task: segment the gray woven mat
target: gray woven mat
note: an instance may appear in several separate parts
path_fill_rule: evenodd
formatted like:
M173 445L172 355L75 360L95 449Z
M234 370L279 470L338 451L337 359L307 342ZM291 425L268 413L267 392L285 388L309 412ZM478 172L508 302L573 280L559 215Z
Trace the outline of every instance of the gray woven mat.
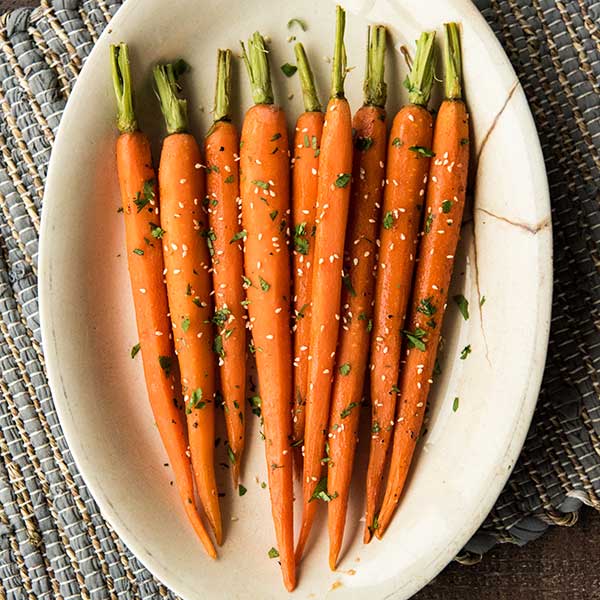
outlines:
M76 78L95 41L120 4L120 0L44 0L36 11L20 10L3 17L0 30L0 391L0 600L173 598L129 553L101 516L78 472L63 438L46 381L44 361L41 351L36 282L41 200L50 151L65 103ZM540 134L550 181L555 237L555 291L551 340L543 391L522 456L494 510L460 558L467 563L499 541L524 543L542 534L549 524L573 524L582 502L600 509L600 274L600 191L600 2L589 0L485 0L478 2L513 63L529 99Z

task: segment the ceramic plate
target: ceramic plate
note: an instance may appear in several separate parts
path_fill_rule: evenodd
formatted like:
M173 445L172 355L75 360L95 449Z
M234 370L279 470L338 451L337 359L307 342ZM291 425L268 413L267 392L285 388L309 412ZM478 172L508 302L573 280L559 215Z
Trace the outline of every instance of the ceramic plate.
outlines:
M131 45L139 123L153 138L156 157L163 125L151 84L151 64L182 56L194 67L185 82L194 132L203 135L210 123L217 47L239 48L238 42L258 28L273 40L271 58L276 96L293 117L302 110L297 78L285 79L278 66L294 59L286 25L290 18L304 17L309 30L292 32L307 45L323 97L328 87L335 10L332 2L208 0L128 0L93 50L70 97L53 152L44 203L40 266L41 313L45 355L56 407L76 463L103 513L136 556L166 585L186 600L222 598L267 600L286 597L276 560L268 560L267 551L275 545L267 491L259 484L267 478L257 423L251 423L243 482L249 492L241 499L231 488L226 472L221 469L226 540L217 562L207 559L182 511L147 400L140 359L130 360L129 350L137 341L127 268L115 162L115 107L109 70L108 44L125 40ZM419 447L408 490L383 541L362 545L363 472L367 445L361 444L340 571L328 571L325 519L318 522L300 573L295 598L407 598L430 580L455 556L489 512L515 463L529 424L541 382L549 325L552 275L549 197L540 146L525 97L503 51L473 4L467 0L357 0L345 3L349 11L346 39L351 70L345 86L354 109L361 103L366 25L373 20L388 25L391 39L387 74L390 116L407 97L401 84L407 72L399 47L414 49L414 41L422 30L438 29L449 19L463 22L465 88L472 116L476 201L472 215L467 215L455 271L453 293L463 293L470 303L470 319L465 321L451 302L445 324L442 372L431 393L428 430ZM237 60L235 71L236 120L251 105L246 75ZM473 351L467 360L457 360L461 349L469 343Z

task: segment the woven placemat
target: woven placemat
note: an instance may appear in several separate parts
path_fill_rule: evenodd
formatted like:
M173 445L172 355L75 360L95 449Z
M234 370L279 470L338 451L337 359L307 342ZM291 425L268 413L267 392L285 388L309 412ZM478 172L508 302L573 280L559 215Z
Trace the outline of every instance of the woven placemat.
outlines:
M43 0L39 9L15 11L1 18L0 38L0 393L0 599L126 599L175 598L130 554L100 514L76 468L61 431L46 380L44 360L41 350L36 281L41 203L49 156L64 106L81 67L102 30L120 5L120 0ZM542 534L549 524L573 525L582 502L600 509L600 253L600 78L600 2L588 0L484 0L477 3L509 55L527 95L540 133L550 183L555 241L555 288L551 339L544 383L535 417L519 463L493 511L459 559L471 563L499 540L522 544Z

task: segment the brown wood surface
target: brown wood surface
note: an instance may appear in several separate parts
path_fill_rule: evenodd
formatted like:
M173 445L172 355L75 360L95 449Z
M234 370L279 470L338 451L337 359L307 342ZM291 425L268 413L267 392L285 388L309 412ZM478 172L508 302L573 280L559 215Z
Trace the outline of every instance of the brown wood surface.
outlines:
M581 513L579 522L573 528L553 527L540 539L520 548L506 544L499 546L486 555L479 564L467 567L454 563L450 565L428 586L413 598L417 600L600 600L600 515L587 507ZM0 13L18 7L38 5L39 0L0 0Z

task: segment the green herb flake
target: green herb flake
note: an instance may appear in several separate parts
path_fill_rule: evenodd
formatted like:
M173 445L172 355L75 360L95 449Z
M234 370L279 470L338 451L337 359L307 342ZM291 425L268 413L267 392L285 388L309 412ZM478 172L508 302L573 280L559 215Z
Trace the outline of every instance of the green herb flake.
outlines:
M414 152L419 156L430 158L435 157L435 154L431 149L421 146L416 145L414 146L409 147L409 150Z
M341 375L346 376L350 373L351 369L351 365L348 363L344 363L339 367L339 371Z
M269 216L273 222L277 217L278 215L278 210L274 210L269 213Z
M470 344L463 348L460 354L460 358L461 360L465 360L472 351L471 346Z
M370 149L374 142L372 137L357 136L354 145L356 149L360 151L365 152Z
M414 332L404 331L403 332L408 341L409 348L415 348L423 352L427 349L423 339L426 334L426 331L422 329L417 327Z
M353 409L360 405L359 404L358 402L351 402L347 407L340 412L340 417L343 419L347 417L351 414Z
M306 229L307 223L303 222L296 225L294 229L293 239L294 245L294 250L303 255L307 255L309 251L309 241L306 235Z
M301 30L305 32L307 30L307 26L305 22L301 19L297 18L293 18L289 20L287 24L287 28L290 29L295 25L297 25Z
M186 409L186 414L191 414L193 410L198 409L202 409L206 406L206 402L202 401L203 395L203 391L201 388L197 388L191 393L190 398L187 404Z
M229 462L233 465L237 464L236 463L236 457L234 452L230 446L228 444L227 449L227 453Z
M380 432L381 431L381 427L377 421L375 421L372 426L371 429L372 433L376 434Z
M308 135L306 134L304 134L303 140L303 144L305 148L310 148L310 140Z
M122 206L117 208L117 213L124 213L124 209Z
M138 213L155 198L155 183L153 179L144 182L142 192L141 194L138 192L134 200L134 204L136 205Z
M335 181L335 187L338 188L344 188L347 186L351 179L351 174L347 173L340 173Z
M215 311L213 316L211 320L213 323L219 327L222 327L228 320L231 313L230 309L225 306L224 307Z
M437 312L437 308L433 304L433 297L429 296L420 300L418 305L416 311L425 315L429 317L433 316Z
M308 303L302 306L299 310L295 311L295 319L297 320L301 319L305 317L305 313L306 309L310 306Z
M271 285L265 280L261 277L259 275L259 281L262 291L266 292L270 289Z
M251 412L256 415L256 416L261 417L261 406L262 402L260 396L256 395L249 398L248 399L249 404L250 402L251 408Z
M338 496L337 492L331 495L327 493L327 477L322 477L319 481L315 487L313 493L310 498L309 502L317 499L321 500L325 502L329 502L334 499Z
M281 138L282 137L281 133L275 133L270 139L271 142L275 141Z
M268 552L268 557L271 559L277 558L280 556L278 551L276 548L272 547L271 547Z
M269 189L269 184L263 181L259 180L253 180L252 183L253 184L262 189L267 190Z
M266 489L267 486L266 482L262 481L260 485L261 489Z
M224 183L225 183L229 184L234 182L234 174L230 175L226 178L224 179Z
M463 146L469 144L469 139L467 138L462 138L460 141L460 145Z
M241 484L239 484L238 487L238 493L240 497L244 496L247 492L247 488L245 487Z
M457 412L459 407L460 400L459 397L455 397L453 401L452 410L453 412Z
M150 223L151 233L152 237L156 239L162 239L164 235L166 232L161 227L156 225L152 223Z
M144 255L144 250L143 250L139 248L135 248L133 251L133 253L137 255L142 256Z
M441 205L442 211L445 215L446 214L450 212L452 207L452 203L451 200L444 200Z
M469 320L469 312L468 308L469 304L468 300L461 294L453 296L453 299L457 305L461 314L465 320Z
M218 335L214 337L213 344L213 349L214 353L218 355L220 358L224 358L225 354L223 346L223 339L221 335Z
M201 308L204 308L203 304L201 301L198 297L196 297L192 299L192 302L197 306Z
M231 240L230 239L230 244L237 242L235 241L244 240L247 236L247 234L246 230L242 230L236 233L235 233Z
M379 530L378 515L375 515L371 527L370 525L370 530L373 532Z
M485 304L486 300L486 297L484 296L482 296L480 302L480 307L481 307Z
M394 224L395 220L395 218L392 211L387 211L382 221L382 224L385 229L388 230L392 228Z
M297 66L293 65L289 63L284 63L284 64L280 66L282 71L287 78L291 77L295 74L297 70Z
M400 140L401 139L397 137L392 140L392 146L396 147L394 148L399 148L403 146L403 142Z
M429 213L426 219L425 226L425 233L430 233L434 218L434 214Z
M358 295L357 294L352 284L351 278L350 275L343 275L342 277L342 281L344 285L352 297L356 297Z
M251 287L252 285L252 284L251 280L247 277L243 275L242 274L242 279L245 286L247 287Z
M192 292L192 288L190 283L188 283L186 287L186 293L185 291L186 296L191 296Z
M158 357L159 364L161 368L164 372L166 376L169 376L172 368L173 361L172 357L168 356L162 356L162 355Z
M133 359L139 352L141 348L140 344L138 343L131 348L131 358Z
M190 319L187 315L186 317L183 317L182 320L181 326L183 331L186 332L189 330L191 323Z

